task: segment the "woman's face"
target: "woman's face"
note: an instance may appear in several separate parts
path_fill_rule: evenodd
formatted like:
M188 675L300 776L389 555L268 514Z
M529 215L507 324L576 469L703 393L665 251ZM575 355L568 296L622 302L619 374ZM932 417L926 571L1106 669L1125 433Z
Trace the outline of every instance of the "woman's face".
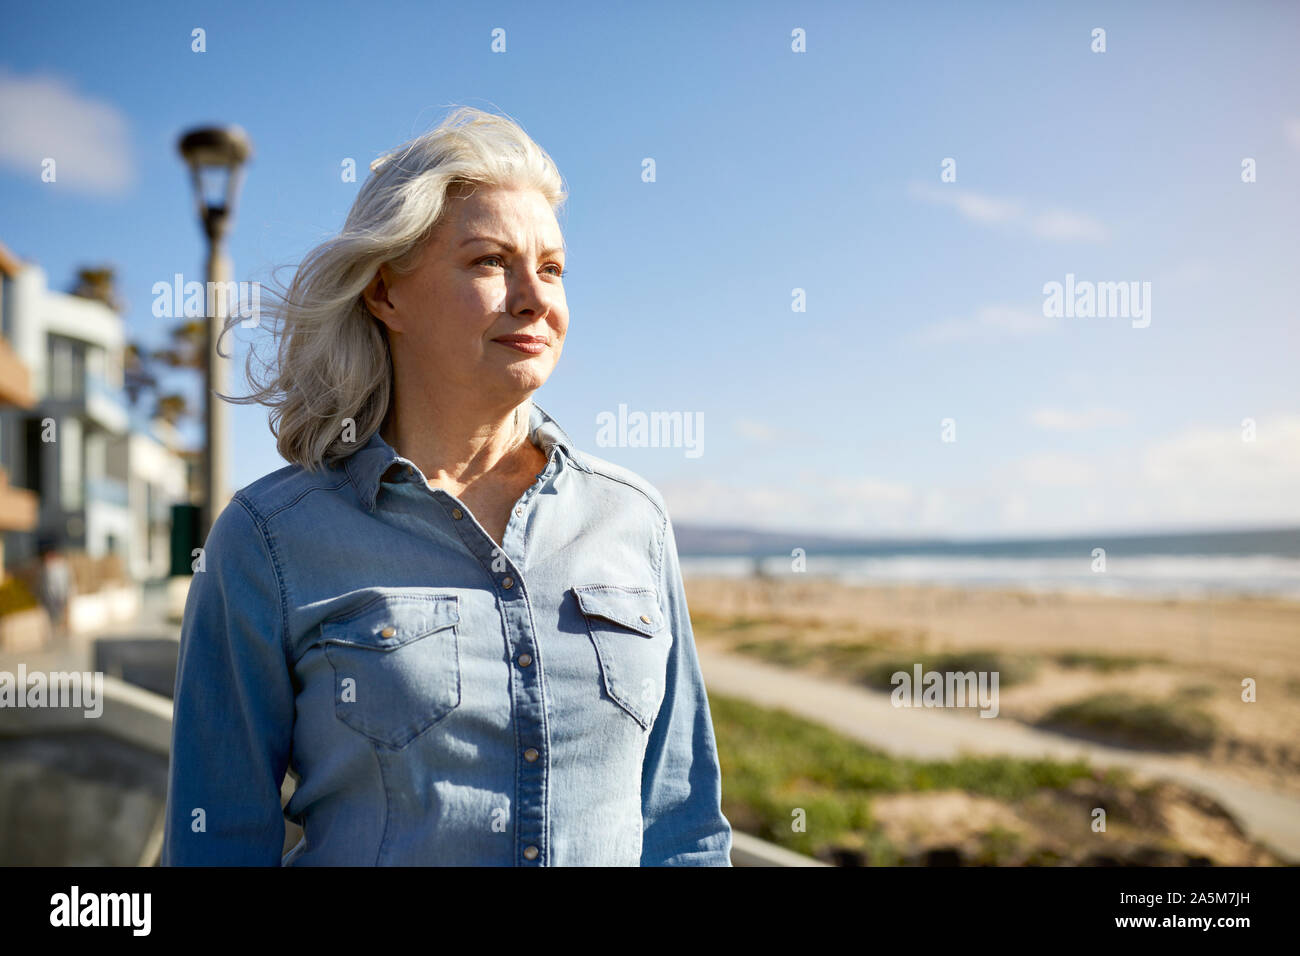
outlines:
M466 199L449 196L443 220L426 243L412 272L400 276L385 266L364 293L369 311L388 326L396 376L415 375L414 389L432 385L500 398L503 403L520 401L546 381L558 361L569 321L562 277L565 260L562 234L550 205L539 191L479 186Z

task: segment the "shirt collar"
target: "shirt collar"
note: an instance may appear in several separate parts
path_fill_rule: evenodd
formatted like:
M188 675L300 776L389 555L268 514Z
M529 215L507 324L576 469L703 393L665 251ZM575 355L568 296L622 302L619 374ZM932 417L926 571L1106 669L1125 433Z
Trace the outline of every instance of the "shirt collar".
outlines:
M394 474L400 480L412 479L418 472L418 468L389 445L376 430L365 444L344 461L344 467L366 509L372 511L375 506L379 487L390 468L397 464L407 470ZM558 447L567 461L582 471L591 473L592 469L577 452L572 441L555 420L538 405L532 401L530 415L530 440L539 447L549 460L554 448Z

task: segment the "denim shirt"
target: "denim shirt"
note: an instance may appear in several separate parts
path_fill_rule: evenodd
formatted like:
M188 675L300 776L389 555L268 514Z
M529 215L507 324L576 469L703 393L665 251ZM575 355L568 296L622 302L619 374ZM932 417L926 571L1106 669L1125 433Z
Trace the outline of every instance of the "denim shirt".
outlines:
M185 604L176 688L162 865L267 865L730 866L731 828L722 811L716 744L681 578L672 525L658 490L625 468L578 451L552 418L533 403L530 438L549 457L547 466L514 506L500 548L456 495L428 486L423 473L376 434L341 464L312 473L297 466L281 468L238 491L211 528ZM303 827L304 837L283 857L286 816ZM283 808L280 789L287 769L297 777L297 789Z

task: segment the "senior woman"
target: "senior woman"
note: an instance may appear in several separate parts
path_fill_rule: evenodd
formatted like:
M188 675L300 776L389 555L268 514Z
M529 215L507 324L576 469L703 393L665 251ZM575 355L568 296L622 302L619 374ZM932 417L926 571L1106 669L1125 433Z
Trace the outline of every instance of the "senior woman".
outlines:
M639 475L582 451L531 397L557 365L568 329L564 242L555 214L567 196L552 159L509 119L461 107L435 129L374 162L342 231L307 256L274 314L280 320L278 362L243 400L267 403L280 454L291 464L241 489L213 524L185 606L177 677L163 865L730 865L731 828L720 806L720 770L669 517L660 493ZM303 838L283 856L286 816L303 827ZM298 782L288 805L280 803L286 769Z

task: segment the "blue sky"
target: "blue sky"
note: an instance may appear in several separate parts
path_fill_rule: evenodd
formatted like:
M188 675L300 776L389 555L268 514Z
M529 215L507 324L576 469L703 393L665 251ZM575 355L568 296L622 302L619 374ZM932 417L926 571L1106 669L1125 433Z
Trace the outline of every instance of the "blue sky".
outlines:
M1280 3L1050 4L497 4L481 9L419 3L272 5L245 3L50 4L11 9L0 44L0 240L64 288L80 264L114 264L133 337L157 345L166 332L150 312L154 282L201 275L202 244L176 142L181 130L210 122L242 124L255 143L230 247L238 279L266 281L340 226L360 185L341 181L340 164L350 156L363 174L374 157L434 125L455 104L509 113L554 157L571 191L561 222L568 246L570 330L557 372L535 397L585 449L638 471L664 492L676 521L893 535L1021 535L1300 524L1300 299L1297 295L1300 206L1300 7ZM1080 281L1151 283L1149 326L1121 316L1045 318L1043 285L1070 274ZM596 416L624 404L630 409L702 415L704 449L598 447ZM261 407L232 409L234 488L282 465ZM41 183L40 160L58 157L59 182ZM191 52L193 28L206 30L207 53ZM806 290L807 311L792 312L792 289ZM1242 183L1242 159L1255 159L1256 182ZM655 159L657 181L641 181L643 158ZM941 182L941 163L955 158L956 182ZM505 29L506 52L491 52L493 29ZM1106 30L1106 52L1092 52L1094 27ZM794 29L806 31L806 53L791 51ZM943 441L942 420L954 420L956 441Z

